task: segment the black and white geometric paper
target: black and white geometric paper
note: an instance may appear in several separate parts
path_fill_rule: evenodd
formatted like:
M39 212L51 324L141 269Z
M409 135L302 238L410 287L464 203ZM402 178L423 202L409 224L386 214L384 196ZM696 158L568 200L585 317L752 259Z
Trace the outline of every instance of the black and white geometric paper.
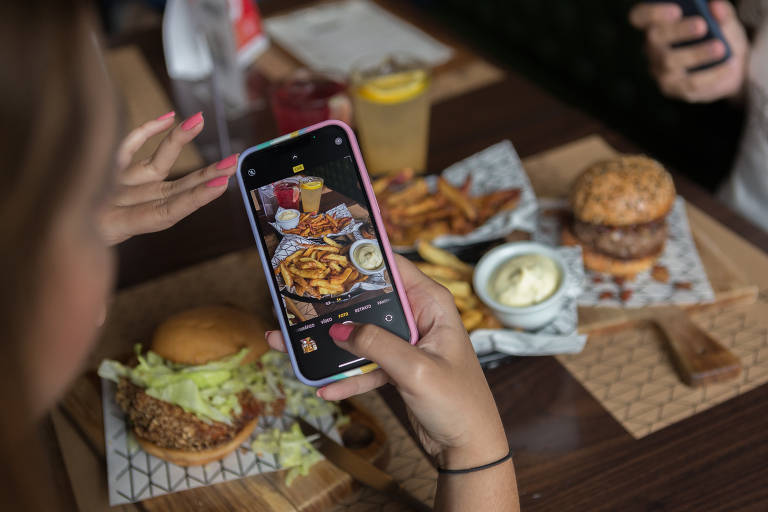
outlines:
M251 448L251 443L257 435L265 430L277 427L287 431L294 420L287 414L281 417L261 417L258 425L249 439L222 460L197 467L182 467L155 457L143 451L134 438L124 414L115 401L116 384L102 378L102 397L109 496L110 506L139 501L161 495L238 479L250 476L282 469L278 459L268 454L258 456ZM340 436L334 425L335 419L331 416L315 418L304 415L305 419L340 443Z
M638 274L634 280L619 284L606 275L587 270L583 291L577 302L582 306L624 307L635 308L661 304L689 304L710 302L714 300L714 294L692 237L686 213L684 200L678 196L673 208L667 217L668 237L664 250L656 265L665 266L669 273L668 282L664 283L653 279L649 270ZM560 244L561 219L560 215L539 215L539 227L534 234L534 240L556 246ZM540 200L541 211L568 209L566 200ZM623 290L630 290L631 294L623 301L621 296ZM685 283L685 287L676 286L675 283Z

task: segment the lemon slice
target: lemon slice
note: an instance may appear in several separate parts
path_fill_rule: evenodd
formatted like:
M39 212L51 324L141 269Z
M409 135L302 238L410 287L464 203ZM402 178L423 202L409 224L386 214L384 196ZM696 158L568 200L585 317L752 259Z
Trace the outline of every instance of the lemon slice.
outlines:
M399 103L410 99L422 93L425 89L427 85L427 73L423 70L412 70L379 77L371 80L360 87L359 92L360 96L370 101L380 103Z
M308 190L314 190L320 188L323 184L319 181L312 181L310 182L305 182L301 183L301 188Z

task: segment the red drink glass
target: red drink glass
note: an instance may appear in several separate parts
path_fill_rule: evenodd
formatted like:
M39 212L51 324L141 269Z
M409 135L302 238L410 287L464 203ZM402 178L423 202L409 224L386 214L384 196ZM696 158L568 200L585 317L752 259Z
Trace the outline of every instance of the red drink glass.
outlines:
M274 184L273 189L279 206L285 209L299 209L299 203L300 197L299 184L297 180L285 180Z
M300 70L282 82L271 93L271 103L278 130L282 134L289 133L313 124L332 119L338 119L348 123L351 118L351 103L346 93L346 85L342 79L325 74L314 74L305 70Z

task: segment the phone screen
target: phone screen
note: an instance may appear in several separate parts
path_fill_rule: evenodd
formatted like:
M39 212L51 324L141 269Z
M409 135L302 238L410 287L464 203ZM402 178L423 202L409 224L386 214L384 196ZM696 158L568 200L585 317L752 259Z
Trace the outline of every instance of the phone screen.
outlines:
M331 125L288 139L247 155L240 166L260 241L271 264L271 278L280 297L280 305L290 336L290 342L301 373L308 379L319 380L371 363L338 347L330 338L329 329L335 322L375 323L408 341L409 329L381 243L380 230L373 217L348 136L342 128Z

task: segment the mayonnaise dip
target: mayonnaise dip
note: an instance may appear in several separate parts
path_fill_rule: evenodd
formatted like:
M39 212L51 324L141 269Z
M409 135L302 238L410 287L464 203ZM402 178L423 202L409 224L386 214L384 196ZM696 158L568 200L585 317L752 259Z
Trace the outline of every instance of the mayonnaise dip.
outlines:
M553 294L558 288L561 278L561 272L557 264L549 257L539 254L525 254L511 259L504 263L493 275L488 284L488 292L498 302L505 305L515 307L526 307L542 302Z
M376 244L371 243L362 245L356 248L354 255L355 259L360 266L368 270L375 270L381 267L383 262L382 254Z
M294 210L286 210L282 212L281 212L279 216L279 220L283 221L287 221L295 218L298 216L298 212Z

